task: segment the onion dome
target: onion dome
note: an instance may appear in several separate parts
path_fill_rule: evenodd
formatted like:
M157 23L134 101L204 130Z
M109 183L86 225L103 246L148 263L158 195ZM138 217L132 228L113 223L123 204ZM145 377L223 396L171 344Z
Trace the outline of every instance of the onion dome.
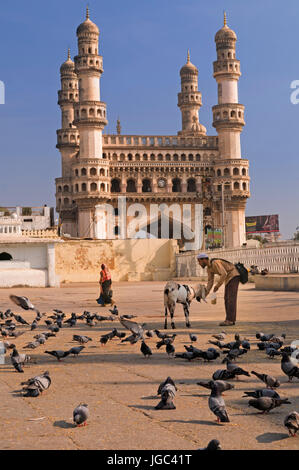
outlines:
M83 35L86 33L90 33L99 34L99 29L96 24L91 21L89 17L89 9L87 6L86 13L86 20L78 26L77 31L77 36Z
M188 49L187 58L187 63L181 68L180 73L181 76L187 74L194 74L198 75L198 70L196 66L190 62L190 53Z
M233 41L237 40L237 37L235 32L227 26L226 12L225 14L224 12L224 26L216 33L215 38L215 42L218 42L228 40L233 40Z
M70 56L70 49L68 49L68 57L66 61L61 65L60 69L60 73L63 74L69 72L73 72L74 70L75 65Z

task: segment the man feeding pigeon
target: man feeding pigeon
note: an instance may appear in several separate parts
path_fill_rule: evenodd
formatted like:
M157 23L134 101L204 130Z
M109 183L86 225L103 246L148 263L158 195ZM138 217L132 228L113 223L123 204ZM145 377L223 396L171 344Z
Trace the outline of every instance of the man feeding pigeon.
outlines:
M236 320L237 296L240 278L239 272L233 263L225 260L215 259L210 260L206 253L201 253L197 255L198 264L203 268L207 268L208 278L208 282L206 288L206 297L213 287L215 274L219 275L220 277L214 287L213 292L216 293L222 284L225 283L225 293L224 297L225 303L226 318L224 322L220 323L220 326L229 326L234 325Z

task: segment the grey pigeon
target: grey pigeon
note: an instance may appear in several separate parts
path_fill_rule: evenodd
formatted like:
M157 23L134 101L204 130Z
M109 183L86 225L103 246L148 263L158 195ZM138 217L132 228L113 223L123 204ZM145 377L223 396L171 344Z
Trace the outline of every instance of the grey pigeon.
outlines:
M243 397L252 397L254 398L267 397L280 399L280 395L275 391L271 389L258 389L254 391L245 391Z
M76 346L78 347L74 347L69 350L69 354L72 354L74 356L78 356L80 353L85 347L86 346Z
M14 367L19 373L23 373L24 372L22 368L22 365L23 367L25 363L30 362L30 356L29 356L26 354L19 354L16 348L14 348L12 353L10 357L11 357L11 362Z
M221 341L225 340L226 334L225 330L224 332L223 330L220 334L216 334L212 335L212 337L217 339L217 340Z
M175 384L175 383L169 375L166 380L160 384L157 391L157 395L161 395L161 392L165 385L166 386L167 384L171 384L175 389L177 392L177 388Z
M25 382L22 382L21 385L25 385L25 387L23 387L23 396L26 397L36 397L40 395L43 391L48 389L49 388L51 384L51 380L50 375L48 371L47 371L42 374L34 377L30 379Z
M197 336L191 333L189 333L190 340L193 342L196 342L197 340Z
M89 412L88 405L86 404L81 404L75 408L73 412L73 420L77 427L81 427L83 424L84 426L87 424L86 422L89 417Z
M142 341L140 350L144 356L144 357L148 357L149 358L152 354L152 352L149 346L143 341Z
M214 383L211 388L211 393L208 402L210 410L214 413L217 418L217 422L219 423L220 422L224 423L226 422L230 422L226 409L224 400L221 394L219 386L217 386L215 382Z
M175 351L175 349L172 343L167 343L166 346L166 352L170 358L170 356L174 357Z
M251 373L255 375L262 381L267 385L267 388L276 388L280 386L280 382L275 378L269 375L265 374L261 374L254 371L251 371Z
M110 313L114 315L118 315L118 313L119 313L116 305L114 305L113 309L109 309L109 311L112 312Z
M158 410L163 410L168 409L166 410L172 409L176 409L175 404L174 406L173 400L176 394L176 387L170 383L166 383L168 384L164 385L161 391L161 401L156 405L155 409Z
M229 383L222 380L218 380L214 381L215 380L211 380L209 381L203 381L197 382L197 385L199 385L210 390L212 390L212 387L215 383L218 390L221 394L222 393L225 391L230 390L234 388L234 385Z
M296 362L286 353L282 353L281 365L281 369L289 378L289 383L293 378L294 377L299 378L299 369L296 365L297 361Z
M141 325L136 322L135 322L125 319L121 316L119 319L120 323L127 329L131 331L133 334L137 335L140 339L144 339L144 328L145 324L143 324Z
M234 364L226 358L223 361L223 363L226 363L227 370L232 373L234 378L236 377L238 380L238 376L243 375L250 377L250 374L246 371L240 367L236 364Z
M214 381L221 380L229 380L234 378L234 374L226 369L217 369L213 374L212 378Z
M264 413L268 413L273 409L282 405L283 404L291 404L291 402L289 402L287 398L285 399L279 399L268 397L259 397L261 398L256 398L249 400L248 405L249 407L253 407L259 410L264 414Z
M9 295L10 299L17 305L19 306L25 310L32 310L38 313L39 315L39 312L27 297L23 296L21 296Z
M73 335L73 340L76 341L77 341L82 344L86 343L93 340L90 337L82 335Z
M196 450L200 451L213 451L222 450L219 440L215 439L213 439L208 443L207 447L198 449Z
M284 426L287 427L289 434L291 437L295 437L299 429L299 413L295 411L293 411L286 416L284 420Z
M61 361L62 358L67 357L70 353L70 351L54 350L52 351L45 351L45 353L46 353L53 356L54 357L56 357L58 361Z
M121 343L126 342L130 342L131 346L132 345L138 342L140 338L140 336L133 333L132 335L128 336L124 339L121 340Z

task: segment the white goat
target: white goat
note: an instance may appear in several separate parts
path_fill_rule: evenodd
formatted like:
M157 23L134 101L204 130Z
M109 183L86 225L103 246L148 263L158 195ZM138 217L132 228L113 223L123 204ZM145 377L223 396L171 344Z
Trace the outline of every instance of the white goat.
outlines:
M190 328L191 326L189 320L189 309L191 301L195 298L200 302L202 298L205 302L205 287L201 284L197 284L194 288L191 286L179 284L173 281L168 281L164 289L164 297L165 315L165 319L164 328L167 329L167 319L168 309L170 314L171 320L171 325L173 329L175 329L175 325L173 320L176 303L180 303L183 305L184 313L186 321L186 327Z

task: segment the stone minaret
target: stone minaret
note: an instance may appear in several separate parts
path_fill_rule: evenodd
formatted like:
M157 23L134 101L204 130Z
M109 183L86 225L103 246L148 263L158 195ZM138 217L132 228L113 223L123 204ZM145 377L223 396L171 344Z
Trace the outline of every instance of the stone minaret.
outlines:
M89 11L87 7L85 21L77 27L78 49L78 54L75 58L75 70L79 80L79 101L75 106L75 116L74 123L80 132L80 146L77 165L74 169L78 177L76 181L78 192L75 198L78 209L78 236L83 237L94 237L94 205L109 192L109 173L108 166L109 162L103 159L102 144L102 131L107 123L106 114L106 104L100 100L100 78L103 71L103 58L98 54L99 36L99 28L89 19Z
M68 50L68 58L62 65L60 69L61 79L61 89L58 93L58 103L61 109L62 116L61 123L61 129L57 130L57 148L60 150L62 162L62 178L71 177L71 166L79 147L79 132L73 124L74 118L74 104L79 101L78 80L75 70L75 66L70 56L70 50Z
M60 69L61 81L61 90L58 91L58 103L61 109L61 129L57 130L57 143L56 147L59 149L61 156L61 164L62 168L61 177L56 179L56 206L59 213L62 224L62 231L76 236L76 223L74 219L74 215L72 209L72 183L71 179L72 175L72 165L76 158L79 148L79 134L78 129L73 125L74 117L74 105L79 101L78 80L75 70L75 66L70 56L70 50L68 50L68 58L62 65Z
M187 62L180 70L181 82L181 91L178 95L178 107L180 108L182 115L182 130L177 133L180 135L188 135L199 134L206 135L206 128L202 125L199 122L198 112L202 104L202 96L198 89L198 69L190 61L190 54L188 49Z
M224 26L216 33L215 38L217 54L217 59L214 63L214 76L218 85L218 104L212 108L213 112L213 125L216 129L218 134L219 158L217 167L218 187L222 186L222 199L226 202L222 207L224 213L225 247L235 247L240 246L246 241L245 230L245 211L246 199L249 195L249 182L248 171L244 166L248 166L248 162L241 159L240 135L244 125L244 106L238 103L238 80L241 75L240 68L240 63L235 54L237 37L234 31L229 28L224 13ZM226 230L229 225L232 230Z

